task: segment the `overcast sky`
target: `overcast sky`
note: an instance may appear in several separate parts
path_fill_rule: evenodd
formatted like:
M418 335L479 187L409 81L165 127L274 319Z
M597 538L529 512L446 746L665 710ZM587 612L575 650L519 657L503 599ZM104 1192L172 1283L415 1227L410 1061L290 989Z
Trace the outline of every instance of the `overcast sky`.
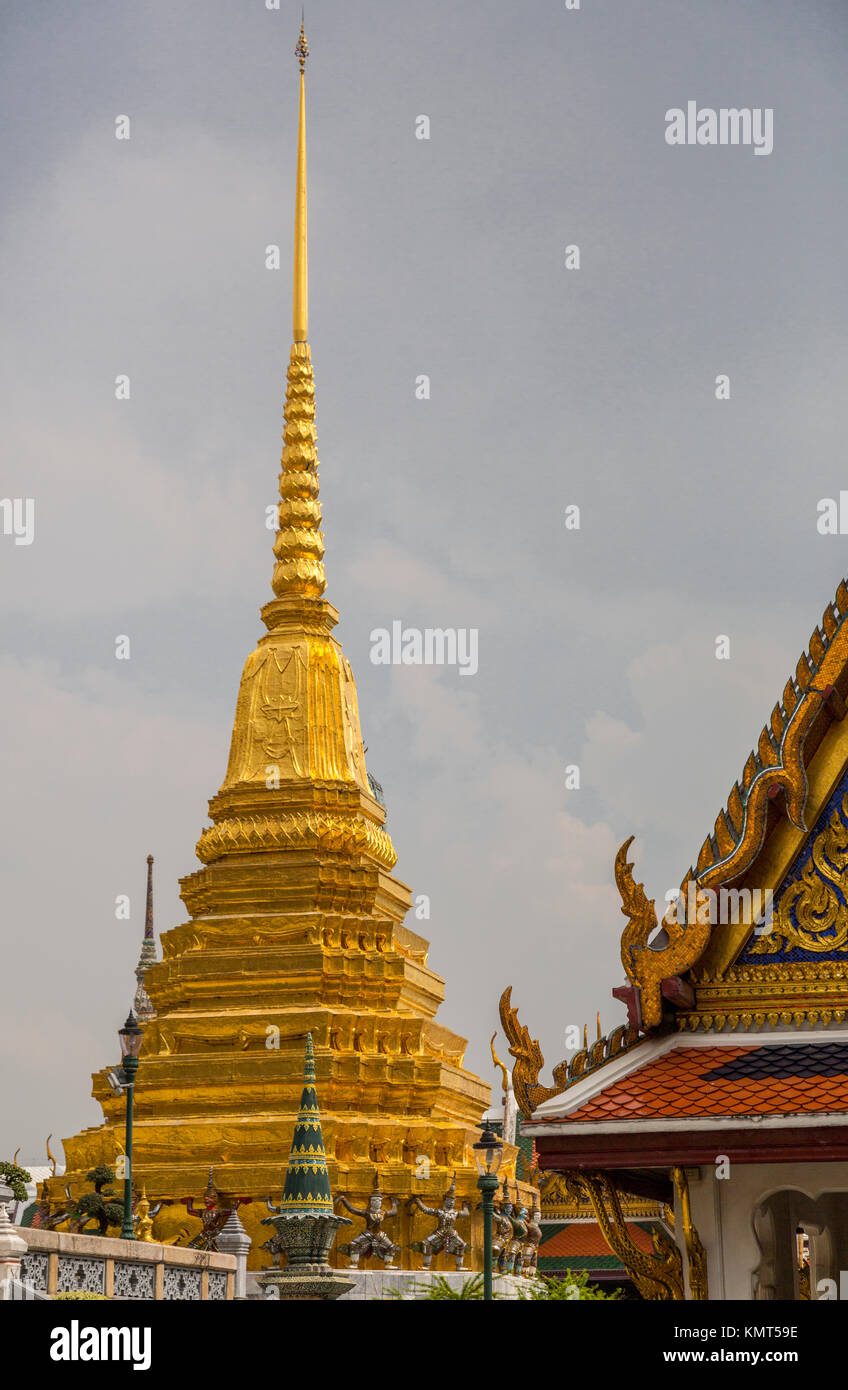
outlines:
M607 1030L624 1017L609 991L622 980L613 854L629 834L649 896L662 896L688 869L847 564L843 538L817 534L817 502L846 488L848 313L845 270L848 13L842 0L583 0L578 12L558 0L309 1L310 310L329 599L342 610L338 633L356 672L369 769L384 785L400 878L432 901L430 963L448 982L440 1021L469 1038L468 1062L491 1081L488 1044L505 984L552 1066L564 1055L565 1026L601 1017ZM2 497L35 499L34 543L0 534L0 900L3 914L0 1157L41 1160L46 1132L65 1137L99 1119L89 1074L115 1058L142 932L145 855L155 854L158 931L185 920L177 892L225 769L240 666L258 638L274 560L264 510L275 500L285 361L288 354L299 3L269 11L262 0L90 0L49 7L10 0L2 14ZM479 672L371 664L369 632L393 623L479 629ZM773 110L774 150L667 145L665 111L687 104ZM115 896L131 895L132 921L115 921ZM269 243L282 246L283 270L264 268ZM131 400L115 400L115 376L130 375ZM581 531L565 530L567 505L581 506ZM131 661L114 659L117 635L131 637ZM581 790L565 790L566 765L580 765ZM731 660L715 660L716 635L731 637ZM565 247L580 245L581 269L565 269ZM130 116L131 139L115 140L116 116ZM730 400L715 400L717 375L730 376ZM431 377L431 399L415 399L418 375ZM415 139L418 116L430 117L430 140Z

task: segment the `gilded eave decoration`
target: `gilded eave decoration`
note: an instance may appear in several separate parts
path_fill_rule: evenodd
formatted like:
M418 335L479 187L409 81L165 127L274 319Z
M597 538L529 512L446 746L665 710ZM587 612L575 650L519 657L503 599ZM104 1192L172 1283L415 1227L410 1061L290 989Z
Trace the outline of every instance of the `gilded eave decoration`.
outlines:
M773 958L793 951L818 956L833 952L844 952L848 944L848 793L840 787L837 802L822 828L813 838L806 863L781 890L775 905L772 930L751 940L743 956Z
M503 993L499 1006L501 1024L514 1062L512 1077L516 1102L522 1114L528 1119L537 1106L564 1091L584 1076L636 1044L639 1040L638 1030L624 1024L575 1054L570 1060L560 1062L553 1070L554 1086L546 1086L539 1083L539 1076L544 1064L544 1058L538 1040L531 1038L526 1027L519 1023L517 1009L511 1006L511 985Z

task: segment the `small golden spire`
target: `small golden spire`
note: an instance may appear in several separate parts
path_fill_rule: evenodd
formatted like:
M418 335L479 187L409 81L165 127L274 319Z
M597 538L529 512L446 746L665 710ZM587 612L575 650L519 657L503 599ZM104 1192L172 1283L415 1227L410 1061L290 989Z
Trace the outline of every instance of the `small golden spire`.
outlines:
M599 1010L597 1013L597 1040L600 1041L602 1036L600 1014Z
M309 56L309 49L305 34L305 25L303 11L302 12L302 20L299 38L294 54L298 57L301 75L305 69L305 63Z
M142 1188L142 1193L137 1203L136 1210L136 1240L145 1243L152 1243L152 1238L153 1219L149 1217L150 1203L147 1197L145 1184Z
M306 60L309 51L302 22L299 40L295 51L300 67L300 90L294 240L293 310L293 338L295 343L305 343L308 337L308 271L307 248L307 176L306 153L305 80L304 74Z
M583 1051L587 1050L588 1046L588 1025L584 1023L583 1038Z

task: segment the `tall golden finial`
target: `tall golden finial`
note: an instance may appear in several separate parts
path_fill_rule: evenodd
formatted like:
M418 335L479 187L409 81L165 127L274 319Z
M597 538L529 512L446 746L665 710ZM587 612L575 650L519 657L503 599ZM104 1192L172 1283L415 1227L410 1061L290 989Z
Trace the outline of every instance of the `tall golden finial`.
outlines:
M597 1011L597 1040L600 1041L602 1036L601 1026L600 1011Z
M306 342L308 337L308 273L307 250L307 184L305 94L305 66L309 50L302 21L299 39L295 51L300 66L300 91L294 243L293 314L293 338L295 343Z
M586 1051L588 1047L588 1025L584 1023L583 1036L583 1050Z
M293 264L293 340L288 371L278 525L274 546L276 562L271 585L278 599L312 600L321 598L325 588L323 536L320 531L321 509L318 497L318 463L316 446L314 384L308 336L307 207L305 89L304 71L308 50L303 23L295 52L300 64L300 94ZM270 628L286 618L273 603L263 610L263 619Z
M295 51L295 55L299 58L300 73L304 73L306 61L309 55L309 49L305 34L305 25L304 16L302 10L302 20L298 42Z

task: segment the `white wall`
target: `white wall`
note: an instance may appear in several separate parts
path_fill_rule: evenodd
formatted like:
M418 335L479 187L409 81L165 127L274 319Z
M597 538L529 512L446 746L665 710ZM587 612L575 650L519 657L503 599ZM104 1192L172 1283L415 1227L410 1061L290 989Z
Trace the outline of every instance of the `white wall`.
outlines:
M846 1219L841 1223L843 1231L848 1232L848 1162L829 1163L731 1164L728 1178L719 1179L713 1166L688 1170L693 1220L707 1253L710 1300L751 1300L755 1298L754 1277L763 1257L755 1231L754 1213L769 1196L782 1191L793 1190L815 1201L827 1193L845 1193ZM677 1231L683 1242L678 1198L676 1204ZM840 1242L843 1233L835 1232Z

